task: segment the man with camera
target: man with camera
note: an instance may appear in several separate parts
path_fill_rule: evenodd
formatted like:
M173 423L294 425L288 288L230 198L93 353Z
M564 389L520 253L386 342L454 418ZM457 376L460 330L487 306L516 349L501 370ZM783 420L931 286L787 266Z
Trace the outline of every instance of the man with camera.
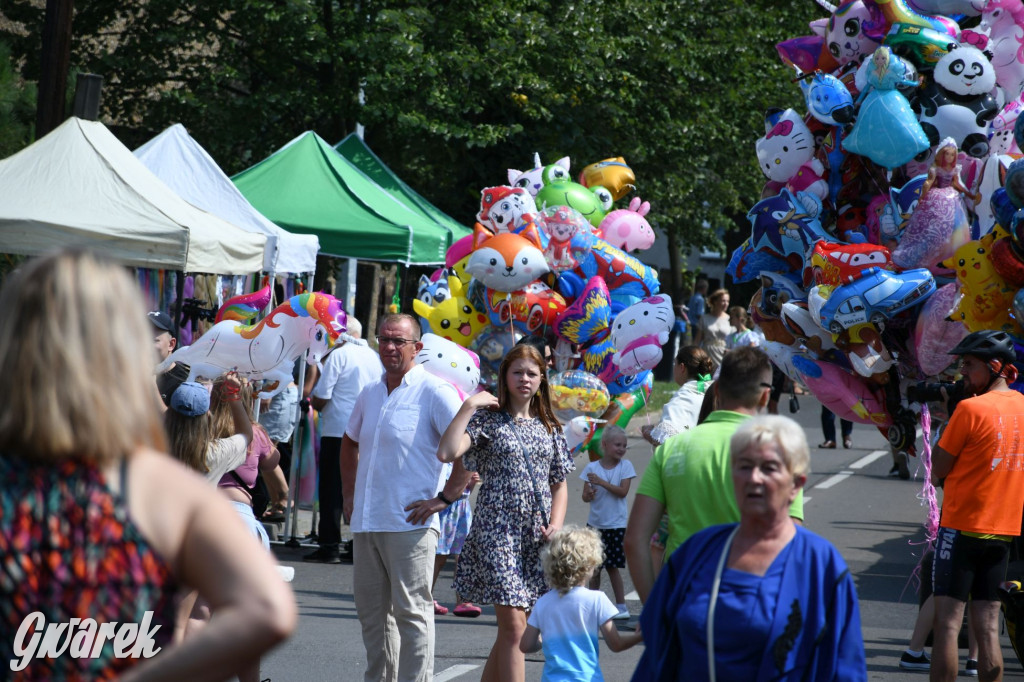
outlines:
M979 645L978 673L980 680L1002 679L1003 660L999 640L998 616L1000 604L996 590L1005 577L1011 540L1020 535L1024 497L1024 396L1008 387L1017 377L1014 346L1009 334L999 331L981 331L970 334L949 353L959 356L965 398L957 404L933 455L933 480L944 480L943 506L932 573L935 598L934 645L931 666L931 680L955 680L958 669L957 637L969 596L970 623Z

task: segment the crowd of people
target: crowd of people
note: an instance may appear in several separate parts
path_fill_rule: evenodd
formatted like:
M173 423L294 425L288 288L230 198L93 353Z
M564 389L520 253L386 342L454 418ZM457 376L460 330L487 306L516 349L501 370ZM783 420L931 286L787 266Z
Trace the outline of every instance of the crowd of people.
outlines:
M372 350L356 319L322 363L263 406L257 422L253 384L234 373L193 382L188 367L174 366L154 382L153 365L174 350L173 326L165 313L146 313L127 271L87 251L64 251L28 262L6 280L0 298L0 661L24 655L14 640L25 619L38 610L54 623L90 618L102 623L156 622L155 657L117 657L110 641L91 657L33 658L24 679L259 679L259 657L295 630L295 599L274 560L262 521L286 512L289 417L302 393L321 414L318 547L305 561L353 564L353 596L371 680L431 680L434 666L434 617L450 610L435 599L434 588L445 562L454 560L454 615L473 618L492 606L498 627L480 679L524 681L526 653L544 651L544 679L600 680L599 638L614 652L644 646L634 679L867 679L856 588L848 568L833 544L803 527L803 490L810 468L808 438L793 419L768 413L778 394L772 367L741 307L730 308L730 293L699 283L686 309L699 320L693 340L674 357L675 392L656 424L640 430L655 452L642 472L628 459L626 430L609 424L601 432L601 458L578 469L550 404L549 347L532 339L514 346L501 362L495 394L480 392L466 398L416 362L422 330L413 316L393 312L380 319ZM1019 535L1024 498L1018 440L1024 397L1007 387L1015 378L1012 341L1001 333L977 333L956 348L969 396L955 408L934 452L934 476L946 489L926 608L899 665L951 680L957 673L957 635L966 608L975 642L968 668L984 679L1001 679L996 588L1005 575L1009 541ZM634 628L623 588L626 569L644 607ZM586 528L565 525L569 504L588 504ZM836 447L834 423L821 414L826 447ZM569 475L583 480L580 501L569 500ZM922 651L927 630L934 631L933 659ZM599 588L606 572L614 602Z

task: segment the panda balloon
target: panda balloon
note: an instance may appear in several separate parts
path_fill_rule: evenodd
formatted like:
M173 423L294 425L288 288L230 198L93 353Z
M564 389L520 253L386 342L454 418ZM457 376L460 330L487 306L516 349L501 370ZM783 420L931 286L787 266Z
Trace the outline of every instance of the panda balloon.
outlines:
M921 125L933 147L944 137L952 137L964 153L977 158L985 157L989 151L989 124L999 111L999 106L993 94L996 84L995 71L987 53L970 46L953 44L946 55L939 60L933 71L933 78L916 99L914 109L918 112Z

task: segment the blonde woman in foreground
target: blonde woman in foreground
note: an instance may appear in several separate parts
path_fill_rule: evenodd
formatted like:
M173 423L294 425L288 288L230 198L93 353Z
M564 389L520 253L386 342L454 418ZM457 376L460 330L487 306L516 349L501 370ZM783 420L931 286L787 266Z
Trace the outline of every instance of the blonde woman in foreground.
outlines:
M151 336L138 288L125 269L88 251L63 251L27 262L7 279L0 295L0 604L0 661L15 659L17 631L28 616L39 611L54 625L92 618L98 623L141 624L152 640L137 648L152 656L118 657L113 637L93 647L92 657L25 657L24 679L224 680L290 635L297 619L293 594L277 573L272 559L242 524L226 499L198 476L167 455L158 394L153 390ZM218 615L199 635L174 648L169 643L174 627L174 598L183 587L197 589Z

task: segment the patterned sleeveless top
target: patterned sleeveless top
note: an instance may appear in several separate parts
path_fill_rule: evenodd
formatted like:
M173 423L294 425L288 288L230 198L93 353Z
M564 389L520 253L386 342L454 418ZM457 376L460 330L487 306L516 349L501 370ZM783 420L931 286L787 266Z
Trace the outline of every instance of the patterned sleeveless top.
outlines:
M116 658L112 638L107 640L96 658L69 656L70 646L58 657L33 658L22 672L11 672L15 638L26 615L41 611L47 624L68 624L72 618L92 618L98 623L142 623L147 611L152 611L148 632L153 633L152 649L169 646L174 627L174 597L178 588L166 562L156 554L128 516L126 507L127 479L124 461L121 467L122 496L113 494L95 464L73 459L54 465L32 463L0 455L0 669L14 680L106 680L141 662L141 658ZM61 633L60 644L67 638L66 631Z

